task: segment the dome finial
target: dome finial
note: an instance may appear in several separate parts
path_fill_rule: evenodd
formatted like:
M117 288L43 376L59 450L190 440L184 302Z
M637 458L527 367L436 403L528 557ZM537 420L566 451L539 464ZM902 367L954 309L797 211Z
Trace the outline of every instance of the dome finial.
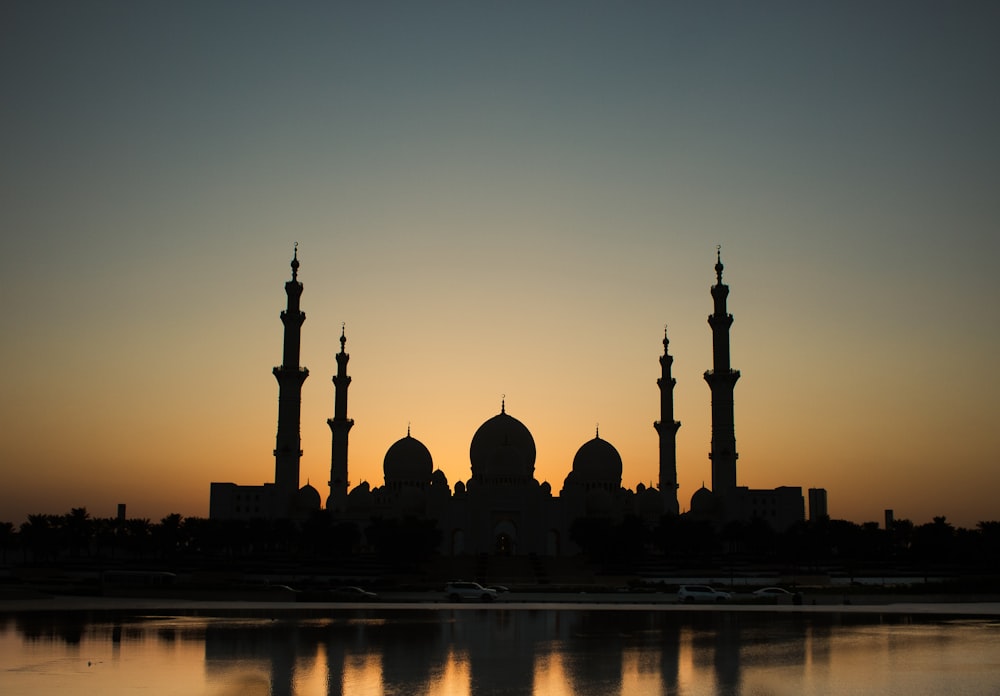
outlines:
M297 250L298 244L297 240L294 244L293 259L291 262L292 274L292 280L297 280L297 271L299 267L299 262L297 258Z
M501 414L505 414L505 394L502 394L501 410Z
M340 339L341 349L341 353L344 353L345 351L346 338L345 333L346 326L345 322L342 322L342 333Z
M663 344L666 352L669 342L667 330L667 326L665 323L664 328L664 333Z
M715 268L717 275L717 280L718 284L722 285L722 272L724 267L721 261L721 245L717 245L717 262Z
M599 432L599 423L595 423L595 439L600 439Z
M411 437L411 424L408 420L407 431L407 436L408 438Z

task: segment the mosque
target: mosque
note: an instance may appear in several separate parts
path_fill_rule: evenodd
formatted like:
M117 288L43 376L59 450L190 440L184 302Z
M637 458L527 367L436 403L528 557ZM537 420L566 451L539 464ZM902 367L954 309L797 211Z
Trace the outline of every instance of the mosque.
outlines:
M326 507L338 520L357 522L362 528L370 519L415 517L435 520L442 533L441 554L570 555L580 551L570 537L571 526L578 518L599 517L617 521L633 515L654 526L663 515L680 515L677 493L676 434L681 422L674 420L672 363L666 334L660 359L660 419L653 424L659 440L659 487L639 485L634 491L622 487L623 462L616 448L598 434L579 448L558 495L534 477L536 450L531 431L501 405L500 413L486 420L473 435L470 447L471 478L451 486L426 447L409 433L390 446L384 457L384 485L372 488L367 481L348 491L348 437L354 421L349 418L346 337L342 330L336 362L334 414L328 421L332 436L331 469ZM730 288L722 282L721 252L717 251L716 284L710 287L715 309L708 319L713 334L713 368L703 373L711 391L711 490L703 486L693 496L686 516L719 524L763 518L777 532L805 519L802 488L751 489L737 485L733 393L741 372L730 367L729 331L734 317L725 308ZM299 264L296 251L291 262L291 279L285 283L287 306L280 316L284 327L283 364L272 369L280 388L274 482L256 486L211 482L210 517L214 519L304 519L321 507L321 495L312 485L299 486L301 387L310 372L299 364L301 327L306 317L299 307L304 285L297 279ZM822 501L821 514L826 515L824 489L810 489L810 501Z

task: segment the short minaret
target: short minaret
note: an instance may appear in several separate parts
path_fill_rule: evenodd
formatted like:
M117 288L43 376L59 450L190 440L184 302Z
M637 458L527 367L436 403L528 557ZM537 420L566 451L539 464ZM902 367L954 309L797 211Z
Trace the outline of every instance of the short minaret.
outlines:
M671 375L673 357L669 355L668 348L669 342L665 327L663 341L664 353L659 359L661 366L661 377L656 380L660 391L660 412L661 420L654 422L654 427L659 436L659 489L664 502L664 511L669 514L679 514L676 456L676 435L681 423L674 418L673 391L676 381Z
M352 378L345 373L350 356L345 351L346 340L344 325L340 339L341 348L336 357L338 368L337 373L332 379L335 389L335 400L334 417L327 420L332 434L330 486L330 494L326 503L327 510L338 513L346 510L348 487L348 434L355 421L347 417L348 388Z
M722 281L723 265L721 261L721 247L717 247L717 263L715 267L718 283L711 288L714 304L714 313L707 318L713 334L713 369L705 372L704 377L711 390L712 436L710 457L712 472L712 489L714 493L724 495L736 490L736 462L737 458L734 419L734 387L741 374L730 367L730 342L729 331L734 317L727 313L726 302L730 290Z
M278 518L291 518L295 496L299 486L300 459L302 455L300 433L301 403L301 389L309 370L299 365L301 328L306 316L300 309L300 299L303 289L302 283L297 280L298 263L297 243L291 264L292 278L284 285L287 296L287 309L279 314L284 327L283 361L281 366L272 368L279 386L278 426L275 451L275 495L273 515Z

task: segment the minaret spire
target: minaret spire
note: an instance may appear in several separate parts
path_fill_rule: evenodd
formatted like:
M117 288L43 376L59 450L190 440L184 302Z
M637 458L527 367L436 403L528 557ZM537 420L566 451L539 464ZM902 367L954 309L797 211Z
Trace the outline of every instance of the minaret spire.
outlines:
M717 282L711 289L714 302L714 313L707 318L713 337L713 369L705 372L704 377L711 390L712 398L712 440L710 458L712 465L712 491L718 495L724 495L736 490L736 462L737 458L734 419L734 387L741 374L730 366L730 340L729 331L734 317L727 312L726 303L730 288L722 282L721 246L717 246L717 262L715 266Z
M674 420L673 391L676 381L671 375L673 357L668 353L669 340L667 336L667 329L665 325L663 342L664 352L659 359L661 366L661 377L656 380L660 391L660 410L661 420L654 422L654 426L659 436L659 487L664 503L664 512L675 515L680 513L677 496L676 443L676 433L682 423Z
M297 280L298 264L296 243L291 263L292 277L285 285L288 306L280 315L284 328L282 365L272 370L279 386L278 426L274 453L275 459L275 499L272 513L274 517L283 518L292 516L294 498L299 486L300 459L302 455L300 433L301 403L301 387L308 375L308 369L300 366L301 327L306 315L300 310L300 299L303 289L302 283Z
M355 420L347 418L348 393L351 377L347 375L347 364L350 358L346 351L346 326L342 322L342 333L340 339L340 352L336 355L337 373L332 379L335 389L335 404L334 417L327 420L332 435L331 456L331 471L329 483L330 493L326 505L327 510L334 512L342 512L346 510L349 481L348 480L348 434Z

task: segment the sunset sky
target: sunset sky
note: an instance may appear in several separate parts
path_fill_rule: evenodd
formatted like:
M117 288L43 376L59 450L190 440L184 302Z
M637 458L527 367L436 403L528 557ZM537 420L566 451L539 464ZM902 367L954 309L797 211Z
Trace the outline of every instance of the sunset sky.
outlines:
M599 431L623 456L623 486L657 483L658 358L667 324L674 366L680 508L710 476L710 328L716 245L721 245L733 321L732 336L739 485L825 487L832 518L880 521L886 508L919 524L941 514L962 527L1000 518L1000 272L1000 4L993 2L689 2L240 2L7 2L0 6L0 305L5 326L0 347L0 522L83 507L99 518L126 502L129 517L207 516L210 481L258 484L273 480L278 387L270 369L281 362L283 287L296 241L304 286L302 480L328 494L335 355L343 321L350 355L350 480L381 485L383 454L410 426L452 484L470 478L468 448L476 427L505 407L535 435L537 478L559 492L577 449Z

